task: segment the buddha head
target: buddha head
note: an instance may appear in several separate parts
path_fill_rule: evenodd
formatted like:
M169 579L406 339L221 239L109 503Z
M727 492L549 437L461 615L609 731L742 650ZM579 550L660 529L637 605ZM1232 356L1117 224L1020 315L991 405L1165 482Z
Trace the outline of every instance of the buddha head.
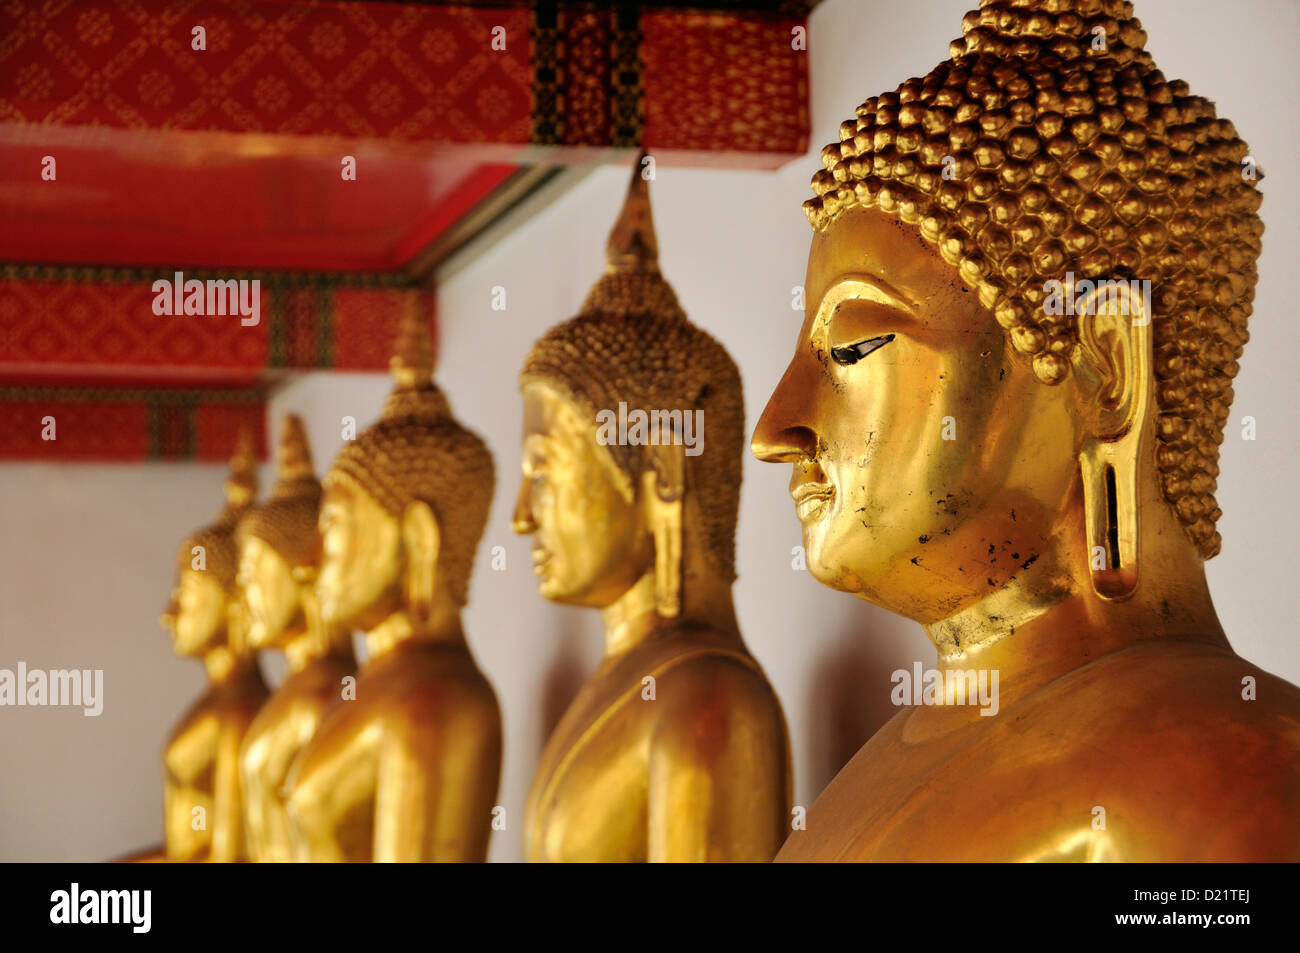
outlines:
M227 647L239 653L245 649L243 616L237 610L238 600L236 582L238 555L235 537L237 523L250 506L257 492L256 464L250 434L241 430L230 464L230 472L224 488L227 503L215 522L195 532L182 543L177 552L177 579L170 603L161 620L171 633L176 654L184 656L202 655L216 648Z
M434 611L456 611L466 603L475 551L486 524L494 485L493 461L485 444L453 418L447 399L432 380L432 351L427 325L412 292L389 367L396 383L379 420L341 450L323 481L324 492L319 521L323 555L316 590L323 622L334 625L352 625L368 630L400 610L408 611L417 630L428 623Z
M757 425L752 447L759 459L793 464L791 490L802 526L808 567L819 580L926 623L945 618L1007 585L1039 560L1048 589L1088 585L1102 601L1123 601L1136 590L1144 547L1148 573L1167 560L1194 567L1219 551L1216 466L1252 302L1262 229L1253 163L1232 125L1180 81L1165 79L1144 47L1146 36L1125 0L986 0L965 18L949 61L862 104L825 150L805 210L814 230L806 281L807 310L793 359Z
M236 538L239 556L237 581L248 616L247 638L250 648L259 649L278 644L288 635L299 634L307 627L308 604L313 586L319 546L317 526L321 494L321 486L315 475L302 419L290 413L283 420L277 452L277 481L266 500L252 507L238 520Z
M657 610L666 617L679 614L684 580L697 574L729 584L734 580L734 544L743 448L743 399L738 370L722 345L689 321L660 272L647 183L637 163L623 209L609 236L606 271L591 289L578 315L551 329L533 346L519 377L524 401L523 478L514 516L515 531L533 535L534 568L543 597L561 603L604 609L653 571Z

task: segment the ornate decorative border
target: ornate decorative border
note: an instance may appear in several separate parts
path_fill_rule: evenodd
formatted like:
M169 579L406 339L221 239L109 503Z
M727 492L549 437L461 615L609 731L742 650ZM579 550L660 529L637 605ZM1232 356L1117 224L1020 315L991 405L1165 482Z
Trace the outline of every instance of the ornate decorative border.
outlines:
M4 409L7 424L0 432L0 460L67 462L139 462L147 460L200 461L224 461L233 453L239 432L245 428L252 435L258 459L266 459L265 388L258 386L239 389L150 389L60 386L0 387L0 404Z
M0 73L8 78L0 92L0 136L42 141L77 130L90 137L108 128L143 137L165 130L171 136L237 135L279 139L287 150L305 140L381 140L393 147L418 146L482 161L528 161L528 148L651 148L660 153L711 154L736 166L775 167L804 152L808 135L807 54L790 49L790 28L805 23L804 5L784 3L669 5L653 2L594 3L589 0L539 0L530 6L494 3L400 4L362 0L294 0L260 5L238 0L134 0L129 4L87 8L77 4L0 4ZM209 46L199 55L190 50L189 24L206 25ZM505 48L491 44L496 29L505 29Z

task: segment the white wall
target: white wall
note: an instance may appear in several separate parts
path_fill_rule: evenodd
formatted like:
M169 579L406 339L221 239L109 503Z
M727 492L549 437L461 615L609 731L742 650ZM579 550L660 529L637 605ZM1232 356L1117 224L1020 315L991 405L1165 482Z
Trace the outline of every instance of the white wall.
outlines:
M167 728L202 682L198 666L173 659L155 620L169 585L172 553L181 536L211 515L220 496L220 468L170 465L131 468L0 466L0 665L105 667L109 702L100 720L55 710L0 710L0 859L98 859L156 841L160 830L159 748ZM545 733L600 652L599 624L593 613L555 607L536 595L527 542L509 530L519 464L518 368L536 336L574 312L602 267L604 239L626 186L627 169L607 167L461 272L441 289L441 382L461 419L484 436L497 458L498 490L476 570L466 624L470 642L504 705L506 753L500 802L508 809L509 830L493 838L492 859L519 858L523 801ZM1238 4L1231 16L1213 0L1139 0L1137 5L1160 68L1218 102L1268 173L1262 216L1268 225L1252 334L1237 383L1233 419L1254 415L1260 438L1245 443L1234 426L1224 442L1220 493L1224 552L1210 564L1211 586L1226 629L1240 654L1300 684L1300 651L1293 630L1300 606L1291 575L1300 555L1294 411L1300 388L1293 365L1300 333L1286 300L1300 240L1300 195L1283 168L1296 146L1290 99L1300 77L1290 49L1300 13L1289 0ZM801 284L810 231L800 209L819 151L863 99L933 68L974 0L875 3L828 0L814 13L810 29L814 131L810 155L778 173L681 170L660 164L653 192L663 269L692 319L726 343L743 374L750 427L788 360L800 320L790 306L791 286ZM746 463L738 537L739 579L735 593L743 633L783 699L795 752L796 803L808 805L847 757L890 715L888 672L935 656L920 627L823 587L790 566L799 529L787 494L788 468ZM339 417L374 418L389 387L381 375L303 377L273 399L273 411L305 414L321 470L340 444ZM507 548L507 571L492 572L487 554L495 544ZM508 310L491 311L491 288L507 288Z
M0 667L14 670L20 660L40 669L103 669L105 699L102 714L91 718L72 708L0 708L0 860L101 860L161 841L161 750L168 728L203 686L202 666L176 658L158 618L167 601L176 550L184 536L216 515L222 502L222 468L184 465L120 466L31 465L0 465Z

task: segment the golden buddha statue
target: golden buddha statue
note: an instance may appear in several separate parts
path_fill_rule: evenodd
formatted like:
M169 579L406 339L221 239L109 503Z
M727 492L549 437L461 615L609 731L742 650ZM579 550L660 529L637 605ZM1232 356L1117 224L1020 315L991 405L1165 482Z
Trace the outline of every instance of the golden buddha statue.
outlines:
M266 501L253 507L239 519L236 535L240 556L237 579L248 615L247 641L253 650L278 649L285 653L288 670L285 679L257 715L244 738L240 761L249 852L254 861L290 862L294 856L284 798L284 785L295 756L310 741L329 706L343 698L345 679L356 672L349 630L328 627L321 622L314 590L319 544L317 525L321 497L303 424L297 415L284 416L278 449L278 480Z
M1217 461L1251 308L1262 229L1253 163L1230 122L1155 67L1131 4L1117 0L990 0L966 17L949 62L863 104L827 149L806 210L814 228L806 280L807 312L792 360L756 427L752 449L761 460L793 464L791 485L809 568L819 581L921 622L936 647L945 693L901 709L834 778L780 852L780 860L997 860L1256 861L1300 858L1300 690L1235 655L1215 614L1202 563L1218 552ZM970 676L986 673L999 693L993 706L968 705Z
M288 809L298 859L327 861L485 861L502 758L501 720L496 697L469 650L461 623L475 551L486 524L494 483L492 459L484 443L453 418L446 398L433 382L429 333L412 294L391 365L396 384L379 421L342 449L325 478L319 524L323 553L316 589L323 624L364 629L367 654L351 696L333 708L293 765L288 782Z
M254 655L247 649L247 621L237 595L235 525L252 502L257 490L255 464L248 435L242 433L225 488L227 503L215 523L196 532L181 545L177 558L178 577L172 600L161 621L171 632L177 655L201 658L210 680L204 692L176 724L164 748L164 829L167 860L229 862L247 860L239 761L240 743L268 694Z
M541 756L526 807L526 856L532 860L631 861L771 860L788 831L791 791L789 745L781 705L740 635L731 594L744 436L743 398L738 370L721 344L689 322L659 270L648 192L638 162L624 208L609 238L607 271L591 290L578 316L553 328L536 343L520 374L524 403L523 479L514 518L515 531L533 535L533 566L542 596L556 602L601 609L605 633L604 659L559 721ZM614 433L613 414L629 425L625 440Z

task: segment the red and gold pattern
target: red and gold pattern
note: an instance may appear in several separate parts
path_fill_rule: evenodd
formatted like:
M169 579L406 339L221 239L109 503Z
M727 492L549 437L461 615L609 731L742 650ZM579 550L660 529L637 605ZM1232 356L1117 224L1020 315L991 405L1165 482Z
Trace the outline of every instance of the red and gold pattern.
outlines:
M238 315L154 315L152 281L172 273L139 273L125 280L62 269L30 269L0 280L0 375L75 375L80 379L201 377L206 380L247 380L270 368L385 371L405 298L420 293L425 311L432 316L437 296L378 276L390 286L364 286L356 279L230 273L219 277L261 279L261 320L257 326L243 326ZM212 277L201 272L185 273L186 279Z
M654 93L645 97L644 142L652 150L671 143L671 150L696 153L695 160L703 164L722 164L722 153L771 151L802 155L807 149L809 125L807 51L794 49L794 31L803 21L776 16L674 12L644 13L641 19L643 82Z
M224 461L232 454L240 428L249 428L259 460L265 458L265 394L261 387L200 390L176 389L123 389L76 387L0 387L0 403L6 423L0 430L0 460L134 462L149 460L185 460Z
M383 370L405 296L420 293L431 315L435 297L397 270L411 261L509 175L520 160L591 161L595 150L644 146L668 161L773 169L807 149L807 54L791 47L791 30L803 20L758 12L697 14L584 2L451 4L278 0L142 0L91 2L0 0L0 216L13 226L0 241L0 346L0 459L224 459L240 423L254 423L260 438L266 386L287 369ZM188 278L260 278L261 323L245 328L236 316L155 316L151 282L179 270ZM356 153L371 184L337 193L339 155ZM39 175L46 153L58 155L58 183ZM41 419L57 418L58 440L41 440ZM204 49L192 45L195 27L203 27ZM467 161L477 165L467 173L444 166Z
M256 434L259 459L264 456L265 398L271 378L284 370L386 371L405 300L419 294L425 314L433 315L437 297L432 291L403 285L366 285L320 276L261 275L261 323L243 328L238 316L158 316L153 313L152 275L95 274L87 270L23 269L0 282L0 459L122 462L155 459L226 460L233 451L238 428L250 425ZM46 417L55 417L57 440L42 439Z
M0 104L0 122L30 123L449 142L527 142L530 126L530 12L523 8L412 5L368 2L299 2L227 0L135 0L129 3L31 3L7 0L0 9L0 72L8 78ZM207 32L205 50L192 49L192 30L200 26ZM491 48L492 29L505 28L505 50Z
M611 15L608 11L580 10L567 14L564 23L564 40L565 64L563 81L565 112L564 144L569 145L607 145L611 139L610 76L612 44L611 35Z
M806 52L792 49L791 30L803 20L764 13L688 13L643 9L638 17L602 4L564 2L535 9L523 5L215 0L144 0L96 5L0 0L0 126L84 127L425 143L503 162L538 144L571 147L644 145L660 154L718 153L736 166L775 167L806 150L808 127ZM192 49L192 30L204 28L206 49Z
M238 316L156 316L153 311L154 294L149 279L116 282L68 279L0 280L0 372L31 372L38 369L57 374L101 368L112 374L201 369L211 372L247 371L267 365L268 296L263 289L263 320L258 327L242 328Z

